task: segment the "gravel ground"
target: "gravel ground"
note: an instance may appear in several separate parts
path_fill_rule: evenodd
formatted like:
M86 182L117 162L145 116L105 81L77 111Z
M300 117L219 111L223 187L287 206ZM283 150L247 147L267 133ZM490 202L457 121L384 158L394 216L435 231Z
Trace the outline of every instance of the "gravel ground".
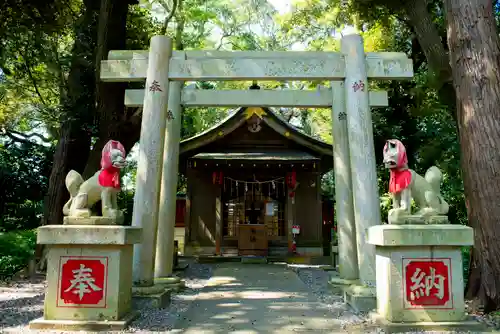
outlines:
M212 273L212 265L191 262L186 270L179 275L185 280L187 289L179 293L173 294L170 306L166 309L157 309L149 307L145 304L139 304L140 315L125 332L108 332L111 333L164 333L170 331L178 320L183 319L196 295L206 284ZM30 320L43 316L43 304L45 284L44 277L41 275L32 280L19 280L6 284L0 284L0 333L36 333L36 331L31 331L26 327ZM345 322L347 328L369 326L362 333L385 333L379 329L374 330L366 314L355 315L344 303L340 291L333 291L328 284L330 272L324 271L318 266L296 265L289 265L317 298L330 311L332 316ZM473 316L478 320L486 324L493 329L500 329L500 317L492 315L486 316L478 313ZM59 331L46 333L64 333ZM423 333L439 333L437 332L419 332Z
M352 311L343 301L343 297L340 291L335 291L330 288L328 282L330 273L323 270L319 266L297 265L289 265L288 267L295 271L299 277L311 290L311 291L321 303L325 304L324 306L332 313L332 317L338 318L346 322L346 326L350 324L361 324L365 322L363 315L355 315Z
M173 294L169 307L165 309L158 309L150 307L145 303L140 303L136 305L140 311L140 315L130 326L126 331L109 333L157 333L168 332L189 308L190 304L200 289L204 287L211 275L211 266L191 262L187 268L179 274L185 281L186 290ZM22 280L4 285L0 285L0 333L39 333L28 329L27 324L32 320L42 316L45 284L44 278L40 276L36 280L30 281ZM47 331L43 333L65 333L60 331Z
M147 304L143 305L138 304L134 307L140 310L140 317L132 323L125 333L131 333L138 332L142 333L151 332L157 333L170 331L175 323L186 313L199 290L205 286L212 273L211 266L203 264L191 263L184 272L182 276L185 281L186 289L180 293L172 294L170 306L166 309L159 309L148 307Z
M7 332L18 333L25 331L21 329L32 319L40 318L43 314L43 307L45 284L45 279L44 275L40 275L30 281L24 280L20 280L5 284L0 284L0 332Z
M346 309L338 316L344 317L346 321L346 325L356 325L360 324L371 327L370 330L363 331L365 333L386 333L380 329L373 330L373 324L366 314L353 315L349 309L343 303L343 299L340 293L329 288L328 282L331 272L325 271L319 266L303 265L289 265L297 274L302 281L309 287L314 295L331 310L339 310L342 306ZM486 325L493 330L500 330L500 315L485 315L479 312L471 315L472 317ZM472 333L463 331L447 332L422 331L412 333L424 333L428 334L441 333Z

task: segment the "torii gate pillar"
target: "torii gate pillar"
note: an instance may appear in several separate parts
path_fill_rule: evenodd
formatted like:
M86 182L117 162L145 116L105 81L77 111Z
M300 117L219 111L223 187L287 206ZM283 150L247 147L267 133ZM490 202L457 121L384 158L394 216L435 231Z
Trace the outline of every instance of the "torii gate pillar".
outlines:
M169 65L172 52L172 40L166 36L154 36L151 40L142 118L137 174L137 184L134 202L132 225L143 228L143 242L134 246L133 271L134 295L153 297L161 307L169 301L169 294L162 285L154 286L154 270L158 224L159 196L161 187L162 165L161 152L163 152L167 117L169 90Z
M356 228L357 250L360 286L352 286L345 289L346 301L357 310L376 308L375 287L375 246L366 242L368 227L381 224L374 144L372 119L369 104L367 74L366 61L362 37L358 34L352 34L343 37L341 41L341 50L345 58L345 90L347 127L349 146L353 195L354 213Z

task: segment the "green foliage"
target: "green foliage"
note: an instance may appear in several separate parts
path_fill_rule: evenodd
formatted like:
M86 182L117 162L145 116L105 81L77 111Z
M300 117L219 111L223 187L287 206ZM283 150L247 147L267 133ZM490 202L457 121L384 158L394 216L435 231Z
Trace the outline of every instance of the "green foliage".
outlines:
M423 175L432 164L438 166L444 173L442 188L443 195L450 204L450 220L454 223L467 224L466 213L460 169L460 152L455 123L451 116L452 112L440 101L433 78L428 72L425 56L415 43L413 33L408 25L397 16L398 3L393 1L296 0L291 13L278 17L282 31L287 37L289 43L299 43L311 50L339 50L339 38L343 29L348 26L355 26L363 35L366 51L374 52L387 51L406 52L414 61L415 78L411 81L371 82L370 89L387 89L389 96L389 107L374 109L372 115L379 182L379 189L381 193L381 211L384 222L391 205L390 197L386 192L388 188L389 174L382 164L382 150L386 140L390 138L400 139L406 145L410 167ZM307 121L312 123L309 129L324 140L331 141L331 117L329 111L317 110L309 110L310 116ZM323 195L333 199L334 193L334 180L330 172L323 177L322 187ZM443 18L437 2L433 13L438 30L443 31ZM312 85L306 85L310 90Z
M149 47L149 43L150 39L153 35L158 34L161 28L161 22L153 17L149 9L135 5L134 5L129 8L126 30L127 37L126 44L127 49L134 50L147 50Z
M0 127L17 128L20 123L44 125L51 133L56 130L60 115L58 106L61 92L69 64L69 51L72 40L71 29L80 5L80 1L56 0L47 1L42 4L37 1L13 1L9 0L0 4L0 68L4 74L3 78L0 82L0 106ZM19 130L26 131L32 130L26 127Z
M22 229L32 229L39 225L43 208L43 200L47 190L49 176L52 163L51 156L53 152L53 148L40 145L25 143L20 144L18 143L9 142L7 146L0 146L0 187L2 191L0 194L0 232Z
M372 112L383 220L386 216L391 203L385 191L388 185L388 172L382 165L382 148L387 138L401 139L407 148L410 167L421 173L434 164L443 170L445 179L441 191L451 206L450 218L453 222L466 224L466 215L459 161L460 152L454 123L446 106L440 102L422 52L414 43L413 32L389 6L397 5L396 1L387 1L388 5L381 5L382 1L296 0L291 13L281 15L265 0L183 0L181 9L176 13L166 33L176 39L175 47L187 49L256 50L288 50L297 44L308 50L339 50L339 39L342 29L352 24L362 31L366 51L394 51L405 52L415 61L415 79L405 82L370 82L371 89L386 89L389 93L389 107L376 109ZM52 7L42 5L33 30L29 23L36 17L33 4L27 3L24 11L17 2L9 0L4 6L10 6L11 16L0 23L0 62L0 110L0 135L18 144L0 147L0 175L1 189L9 189L0 195L0 231L36 227L41 213L41 205L46 187L52 149L21 145L28 137L22 135L37 133L48 134L43 140L50 142L53 137L57 138L61 112L61 103L67 90L66 85L75 33L75 22L80 14L81 1L50 1ZM150 37L160 31L163 20L148 2L147 6L130 6L127 24L127 49L147 49ZM328 142L332 142L331 125L331 110L325 109L279 108L279 112L303 132ZM190 108L183 111L182 139L190 137L213 126L227 116L228 111L217 108ZM125 209L128 225L131 220L135 182L135 165L132 161L125 172L124 185L128 189L119 195L120 206ZM258 82L263 89L316 89L320 82ZM248 89L250 82L197 82L197 89ZM324 176L321 186L324 197L334 198L334 174L330 172ZM436 3L434 17L439 29L443 30L443 17ZM185 191L185 179L178 184L178 191ZM7 30L5 22L11 22L14 29ZM131 84L129 88L142 88L143 84ZM0 18L6 13L0 6Z
M467 286L467 284L469 276L470 262L471 248L469 247L462 247L462 252L463 268L464 286Z
M24 231L16 231L5 233L0 233L0 280L4 280L8 279L25 267L29 260L33 258L36 244L36 234L34 230L26 230Z
M121 191L118 195L118 200L117 198L118 206L123 212L124 216L124 225L127 226L131 226L132 222L132 218L134 199L135 192L132 190L126 190L128 189Z
M322 195L327 198L331 200L334 200L335 194L335 179L333 170L331 170L323 175L321 182L321 187Z

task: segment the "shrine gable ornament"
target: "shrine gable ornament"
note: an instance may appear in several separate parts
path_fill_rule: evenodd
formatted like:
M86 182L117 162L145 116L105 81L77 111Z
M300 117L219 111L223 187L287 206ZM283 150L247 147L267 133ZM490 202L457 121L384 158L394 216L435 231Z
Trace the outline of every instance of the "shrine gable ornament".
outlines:
M77 224L82 225L91 224L122 224L124 217L122 211L118 209L117 200L117 194L121 191L120 180L120 170L126 166L126 153L123 146L119 141L111 140L103 147L101 158L101 169L92 176L88 180L84 181L81 175L77 171L72 170L67 174L65 182L67 188L70 194L70 198L63 208L63 214L66 215L64 224ZM102 217L97 217L92 215L91 209L100 199L102 207Z

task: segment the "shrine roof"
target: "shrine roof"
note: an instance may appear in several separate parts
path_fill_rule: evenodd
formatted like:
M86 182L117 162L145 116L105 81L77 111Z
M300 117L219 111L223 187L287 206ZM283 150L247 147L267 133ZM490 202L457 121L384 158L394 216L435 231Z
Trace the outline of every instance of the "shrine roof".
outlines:
M202 147L219 140L223 138L244 124L252 117L259 117L262 122L287 139L301 146L306 148L320 156L326 156L330 157L334 154L332 145L317 139L302 132L285 120L281 115L269 108L263 107L243 107L232 113L218 124L194 136L181 141L180 146L180 154L185 157L191 152L195 154L199 154ZM284 157L279 158L284 160ZM210 159L206 157L203 159Z
M221 160L259 160L282 161L301 161L320 160L319 158L303 152L284 151L286 152L268 152L264 153L256 152L234 152L212 153L199 153L193 156L192 159Z

